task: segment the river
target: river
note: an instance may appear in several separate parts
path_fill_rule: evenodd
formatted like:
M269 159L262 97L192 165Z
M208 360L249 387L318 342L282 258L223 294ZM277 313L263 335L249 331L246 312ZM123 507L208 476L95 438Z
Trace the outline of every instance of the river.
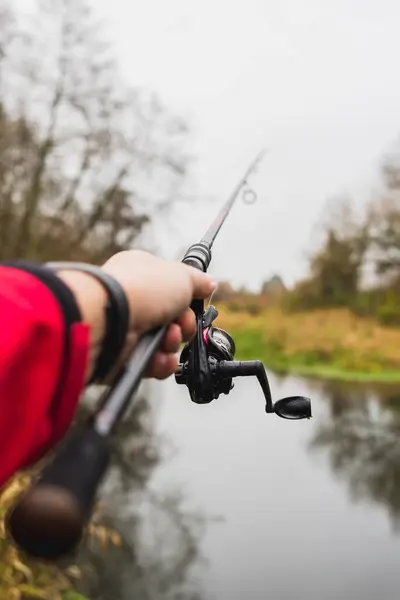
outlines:
M396 400L400 410L400 390L313 382L293 377L281 379L272 376L270 380L274 399L287 395L302 394L312 397L313 416L311 420L292 422L264 413L262 393L255 380L240 380L229 396L222 396L210 405L198 406L190 401L186 389L170 381L155 386L155 400L159 405L157 432L173 440L177 454L156 470L152 484L161 489L175 484L183 490L187 504L211 516L223 517L222 521L210 521L201 543L201 551L208 563L192 570L207 600L359 600L397 600L400 592L400 539L397 528L400 511L400 413L396 409Z
M128 541L126 550L104 555L102 551L91 559L97 570L96 583L90 586L88 596L95 600L349 600L398 600L400 587L400 388L345 385L312 381L300 378L270 376L273 398L301 394L312 397L313 419L301 421L287 421L265 413L263 396L256 380L248 379L237 380L234 391L208 405L200 406L191 402L186 388L171 381L150 383L151 406L155 419L145 443L136 448L128 419L118 460L122 472L120 490L112 476L108 478L103 499L115 523ZM169 520L149 510L138 492L141 488L156 498ZM148 477L130 466L140 452L140 464L151 466ZM153 440L163 440L163 460L154 459Z

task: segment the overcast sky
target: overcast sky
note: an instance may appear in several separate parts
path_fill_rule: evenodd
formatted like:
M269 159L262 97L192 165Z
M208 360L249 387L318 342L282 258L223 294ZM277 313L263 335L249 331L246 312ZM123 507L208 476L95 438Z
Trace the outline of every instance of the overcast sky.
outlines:
M191 173L191 186L195 193L215 196L214 204L195 206L183 213L179 221L179 237L164 224L158 224L159 241L168 256L199 238L217 210L217 202L225 199L256 152L266 146L268 154L253 181L260 200L254 207L237 206L215 245L213 270L217 277L255 286L264 278L278 271L289 284L302 275L305 267L304 254L310 244L327 198L342 193L353 193L359 203L369 199L373 186L377 186L379 165L383 156L395 142L400 131L400 78L398 74L400 5L396 0L209 0L197 2L186 0L92 0L96 11L106 17L124 76L132 83L157 90L167 105L187 118L192 130L190 150L195 151L198 160Z

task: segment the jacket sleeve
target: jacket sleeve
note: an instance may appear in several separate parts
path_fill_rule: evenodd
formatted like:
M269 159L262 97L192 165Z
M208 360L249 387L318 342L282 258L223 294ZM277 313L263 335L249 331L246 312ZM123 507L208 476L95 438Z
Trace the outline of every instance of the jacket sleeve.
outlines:
M82 323L75 323L67 328L62 311L56 298L47 286L30 273L12 268L0 266L0 466L0 488L18 470L37 461L64 436L73 419L81 391L84 387L89 345L89 327Z

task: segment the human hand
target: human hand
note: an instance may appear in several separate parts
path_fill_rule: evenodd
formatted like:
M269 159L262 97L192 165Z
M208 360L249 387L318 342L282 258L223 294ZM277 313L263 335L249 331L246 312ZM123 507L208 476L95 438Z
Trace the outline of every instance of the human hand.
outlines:
M189 305L194 298L206 298L214 291L216 284L210 276L180 262L165 260L145 252L133 250L118 253L112 257L103 265L103 269L115 278L124 289L129 303L131 320L127 346L124 353L124 359L128 356L140 337L146 332L158 326L170 323L160 349L153 358L147 376L162 379L166 378L176 371L178 364L176 355L182 342L189 341L196 332L195 316Z

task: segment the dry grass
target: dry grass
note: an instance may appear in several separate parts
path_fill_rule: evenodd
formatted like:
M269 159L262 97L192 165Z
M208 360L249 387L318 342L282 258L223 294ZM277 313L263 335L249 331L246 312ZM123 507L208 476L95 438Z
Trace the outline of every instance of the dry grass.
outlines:
M2 492L0 496L0 600L26 600L30 599L53 600L85 600L85 598L74 591L74 583L81 578L81 570L76 566L71 566L64 571L54 566L31 560L21 555L12 544L8 537L5 526L4 519L8 510L24 490L30 481L30 475L17 475ZM96 540L104 549L109 543L117 545L121 542L117 532L108 530L102 526L91 523L88 529L89 538Z
M382 326L372 319L357 317L346 309L324 310L299 313L286 313L278 308L271 308L256 316L250 316L246 313L231 312L222 306L217 325L235 334L239 357L246 359L260 357L267 365L284 370L296 370L296 367L308 367L310 371L323 367L331 367L344 373L373 374L397 372L400 381L400 329L393 329Z

